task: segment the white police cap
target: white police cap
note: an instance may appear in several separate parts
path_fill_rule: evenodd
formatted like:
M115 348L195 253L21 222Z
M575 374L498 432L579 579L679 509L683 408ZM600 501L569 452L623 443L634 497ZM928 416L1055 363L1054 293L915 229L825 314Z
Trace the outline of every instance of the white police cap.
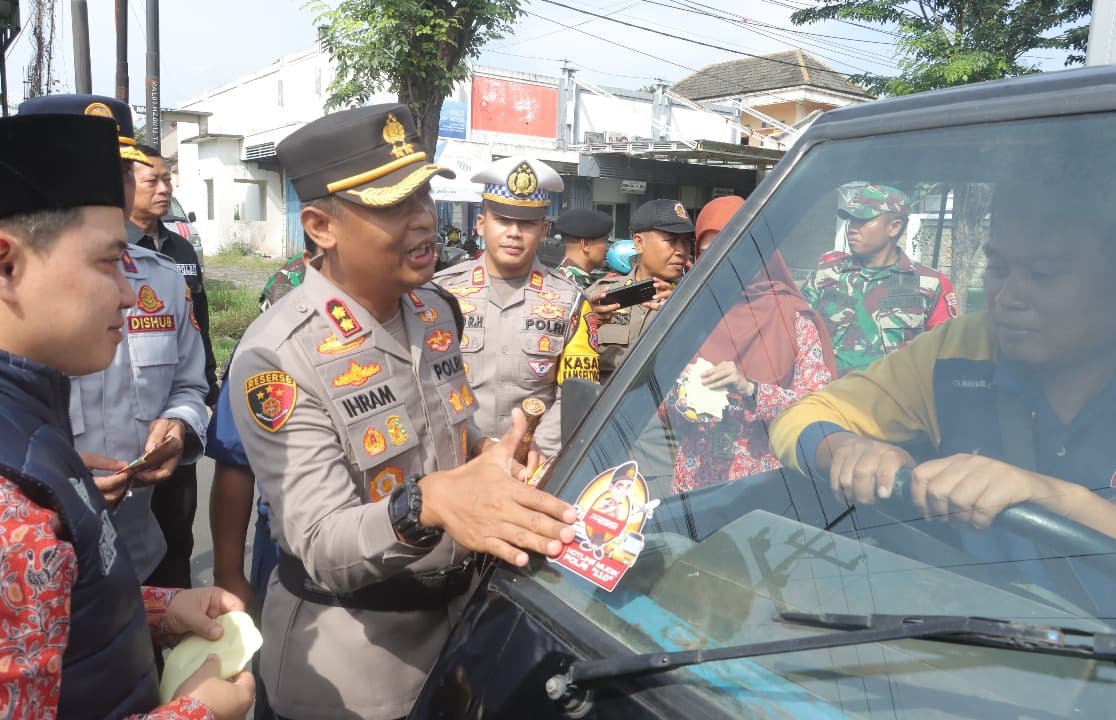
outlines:
M496 161L474 175L471 181L485 184L481 196L496 214L517 219L534 219L544 217L551 203L550 192L561 192L564 188L564 182L555 170L539 160L513 156Z

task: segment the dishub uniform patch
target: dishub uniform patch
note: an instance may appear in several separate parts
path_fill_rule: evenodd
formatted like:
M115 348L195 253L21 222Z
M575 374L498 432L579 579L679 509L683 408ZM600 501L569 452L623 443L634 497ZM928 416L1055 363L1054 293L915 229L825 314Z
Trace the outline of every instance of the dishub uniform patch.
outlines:
M245 383L246 401L253 418L258 425L268 432L276 432L284 426L294 409L297 398L297 384L288 374L277 371L269 371L251 376Z

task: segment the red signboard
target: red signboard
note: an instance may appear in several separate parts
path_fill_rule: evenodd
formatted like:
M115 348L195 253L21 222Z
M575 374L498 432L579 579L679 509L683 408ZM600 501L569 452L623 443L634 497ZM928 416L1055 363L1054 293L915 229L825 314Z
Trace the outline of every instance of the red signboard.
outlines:
M551 138L556 138L558 96L556 88L533 84L478 76L472 80L471 124L473 130L498 132Z

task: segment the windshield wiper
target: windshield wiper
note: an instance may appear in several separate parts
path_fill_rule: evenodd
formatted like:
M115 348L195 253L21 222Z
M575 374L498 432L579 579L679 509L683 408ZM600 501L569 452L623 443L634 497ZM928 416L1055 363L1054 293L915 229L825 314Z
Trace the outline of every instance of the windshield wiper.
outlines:
M1034 625L990 618L938 615L844 614L783 612L776 619L785 622L845 631L789 639L716 648L630 655L573 663L564 674L552 676L545 685L549 697L564 704L575 704L584 698L584 686L597 681L627 676L660 672L708 662L914 638L969 645L978 645L1020 651L1116 661L1116 634L1087 632L1079 629Z

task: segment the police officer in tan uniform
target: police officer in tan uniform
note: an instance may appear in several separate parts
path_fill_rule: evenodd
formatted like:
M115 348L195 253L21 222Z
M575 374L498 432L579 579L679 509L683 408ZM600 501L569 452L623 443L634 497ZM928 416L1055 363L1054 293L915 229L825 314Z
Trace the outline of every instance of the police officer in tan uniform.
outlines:
M681 277L689 259L694 230L694 225L682 204L676 200L660 199L643 203L632 216L631 228L638 259L629 274L604 278L590 287L585 293L591 297L647 279L654 280L656 295L651 301L615 311L599 328L598 335L602 383L614 372L644 329L671 293L675 284Z
M477 425L485 435L498 436L508 428L512 409L529 396L541 399L548 408L534 436L543 455L555 455L560 447L561 383L570 376L598 381L598 357L596 349L596 321L578 286L560 271L542 266L535 254L547 231L546 213L551 203L551 193L563 190L563 182L554 170L541 161L519 157L502 158L472 177L472 181L485 184L482 194L484 205L475 228L485 240L485 253L475 261L454 266L438 272L435 280L456 297L467 322L461 346L468 376L478 398Z
M407 714L455 619L451 603L471 582L470 550L485 551L518 565L527 564L527 550L554 555L573 537L574 508L523 483L527 469L513 464L514 451L527 423L518 411L511 430L496 443L477 434L470 423L479 403L464 373L453 298L429 282L434 272L436 216L428 179L452 172L427 162L409 110L404 105L381 105L330 114L296 131L278 146L279 161L302 199L301 225L319 249L300 284L251 325L241 342L230 371L234 421L271 514L273 535L282 550L264 605L261 674L274 712L287 718L397 718Z

